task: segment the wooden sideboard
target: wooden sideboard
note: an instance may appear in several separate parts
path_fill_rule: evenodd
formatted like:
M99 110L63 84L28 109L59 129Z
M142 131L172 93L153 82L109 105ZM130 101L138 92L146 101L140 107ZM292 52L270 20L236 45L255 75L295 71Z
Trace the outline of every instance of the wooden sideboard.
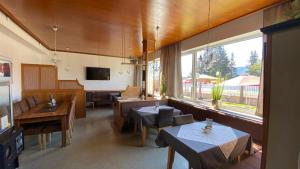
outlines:
M57 67L52 65L30 64L21 64L21 70L22 92L22 98L25 98L29 96L38 96L42 102L46 102L52 94L58 102L62 101L69 98L72 94L77 96L76 107L76 118L82 118L86 117L85 104L85 94L84 87L76 80L58 80Z

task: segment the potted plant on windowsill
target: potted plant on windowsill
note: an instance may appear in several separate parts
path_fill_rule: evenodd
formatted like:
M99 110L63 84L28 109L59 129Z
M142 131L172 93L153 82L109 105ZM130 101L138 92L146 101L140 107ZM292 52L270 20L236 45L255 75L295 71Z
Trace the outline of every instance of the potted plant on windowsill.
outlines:
M218 78L216 84L214 84L214 86L212 88L212 104L215 109L219 109L221 105L221 101L223 93L224 85L225 84L221 84L221 78L220 73L217 73Z
M160 94L163 99L166 98L167 85L164 83L161 84Z

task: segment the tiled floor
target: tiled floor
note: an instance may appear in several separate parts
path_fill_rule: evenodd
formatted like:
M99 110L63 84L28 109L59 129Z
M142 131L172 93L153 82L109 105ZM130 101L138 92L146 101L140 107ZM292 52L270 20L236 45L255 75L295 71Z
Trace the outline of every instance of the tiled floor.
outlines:
M55 133L52 137L52 142L47 146L47 150L43 151L39 151L36 141L37 137L32 137L26 138L26 146L24 151L21 156L20 168L23 169L166 169L167 153L167 148L157 148L154 141L156 135L154 131L147 140L146 147L137 147L140 140L138 136L134 136L130 133L126 134L121 134L113 129L112 109L106 108L102 109L89 110L87 118L76 120L74 134L71 144L64 148L60 148L60 133ZM255 155L230 168L235 169L259 169L260 158L258 153ZM176 154L173 169L186 169L188 165L186 160L178 154Z

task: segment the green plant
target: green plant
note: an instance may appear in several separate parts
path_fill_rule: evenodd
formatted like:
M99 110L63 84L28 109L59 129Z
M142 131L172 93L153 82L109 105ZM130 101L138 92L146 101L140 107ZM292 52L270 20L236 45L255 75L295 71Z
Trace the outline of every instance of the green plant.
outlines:
M167 86L166 83L162 83L161 85L160 92L161 95L165 94L167 90Z
M225 85L221 83L222 81L221 74L219 73L217 81L212 88L212 97L213 101L217 101L222 99L223 92L224 86Z

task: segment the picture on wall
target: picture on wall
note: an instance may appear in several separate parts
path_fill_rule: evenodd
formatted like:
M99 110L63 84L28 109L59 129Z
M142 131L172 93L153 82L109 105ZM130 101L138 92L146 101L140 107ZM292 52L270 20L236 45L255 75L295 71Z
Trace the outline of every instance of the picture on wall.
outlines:
M1 61L0 59L0 77L11 77L11 68L10 63L6 61Z

